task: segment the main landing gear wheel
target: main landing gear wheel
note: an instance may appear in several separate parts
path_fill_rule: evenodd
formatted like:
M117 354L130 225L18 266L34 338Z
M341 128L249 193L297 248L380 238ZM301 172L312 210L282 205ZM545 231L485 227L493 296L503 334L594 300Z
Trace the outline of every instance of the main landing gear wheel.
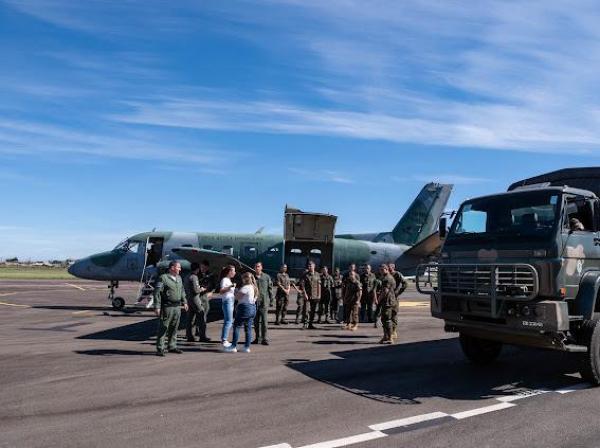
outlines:
M600 385L600 325L598 320L585 320L580 329L580 343L588 348L587 353L583 353L581 354L579 371L583 379L595 386Z
M478 365L488 365L495 361L498 356L499 356L502 349L502 343L500 342L488 340L466 335L461 332L459 337L460 341L460 344L464 354L471 363Z
M116 298L112 299L112 306L114 310L119 311L123 309L125 305L125 300L121 297L114 297Z

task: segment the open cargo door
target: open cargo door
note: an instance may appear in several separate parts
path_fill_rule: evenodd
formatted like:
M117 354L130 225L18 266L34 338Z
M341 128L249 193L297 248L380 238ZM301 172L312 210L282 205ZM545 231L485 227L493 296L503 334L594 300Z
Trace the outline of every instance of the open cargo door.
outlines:
M333 215L306 212L286 206L284 221L284 260L288 267L290 277L298 278L302 275L309 260L315 261L317 267L326 266L333 270L333 258L335 226L338 217Z

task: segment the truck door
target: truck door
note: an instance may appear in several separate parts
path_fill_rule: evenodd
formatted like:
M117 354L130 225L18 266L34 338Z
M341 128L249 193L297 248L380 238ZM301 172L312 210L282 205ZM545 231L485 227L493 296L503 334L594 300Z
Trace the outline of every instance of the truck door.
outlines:
M301 276L309 260L315 261L317 267L326 266L332 270L334 268L333 261L335 225L337 220L336 216L325 214L303 212L297 209L286 207L284 218L284 261L288 266L290 276L297 278Z
M594 217L596 207L593 200L579 196L566 196L562 225L563 229L563 240L566 244L563 254L565 262L565 278L569 296L575 296L582 276L587 270L600 270L600 235L598 231L598 217Z

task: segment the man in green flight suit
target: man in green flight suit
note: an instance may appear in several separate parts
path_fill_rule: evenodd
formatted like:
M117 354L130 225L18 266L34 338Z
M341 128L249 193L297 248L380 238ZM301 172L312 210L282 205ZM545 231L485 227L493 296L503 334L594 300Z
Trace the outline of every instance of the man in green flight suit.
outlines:
M255 331L256 337L253 343L260 343L263 345L269 345L268 332L268 310L273 301L272 288L273 284L269 275L263 272L263 266L261 262L257 262L255 265L255 276L259 293L256 304L257 306L256 318L254 322L255 326Z
M315 264L312 260L308 262L308 271L304 274L299 283L300 289L304 292L306 299L307 307L304 311L309 313L308 320L307 323L306 314L303 316L304 320L304 328L313 329L317 328L313 324L318 305L321 298L321 281L320 274L315 271Z
M181 266L179 262L175 261L171 261L168 268L168 272L160 276L154 292L154 305L155 313L159 318L158 332L156 345L158 356L165 356L165 339L167 343L167 350L172 353L181 354L181 350L177 348L177 333L181 315L181 307L188 311L187 300L182 280L179 274L181 270Z
M210 309L210 299L215 288L215 280L214 276L209 270L209 261L203 260L201 264L195 263L191 263L191 273L187 278L184 283L189 309L186 330L187 342L195 342L194 331L194 327L200 338L200 342L211 342L210 338L207 337L206 332L207 317Z

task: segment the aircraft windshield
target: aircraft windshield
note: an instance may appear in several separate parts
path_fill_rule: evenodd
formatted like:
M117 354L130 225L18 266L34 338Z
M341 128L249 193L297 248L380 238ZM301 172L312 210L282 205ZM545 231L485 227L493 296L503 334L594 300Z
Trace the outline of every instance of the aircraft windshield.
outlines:
M536 238L544 238L550 235L556 223L560 208L560 195L550 192L529 192L478 199L465 203L460 209L448 239L473 238L491 236L495 237L500 236Z
M118 250L126 252L128 251L131 252L138 252L139 246L139 242L135 241L130 241L128 238L117 245L113 250Z

